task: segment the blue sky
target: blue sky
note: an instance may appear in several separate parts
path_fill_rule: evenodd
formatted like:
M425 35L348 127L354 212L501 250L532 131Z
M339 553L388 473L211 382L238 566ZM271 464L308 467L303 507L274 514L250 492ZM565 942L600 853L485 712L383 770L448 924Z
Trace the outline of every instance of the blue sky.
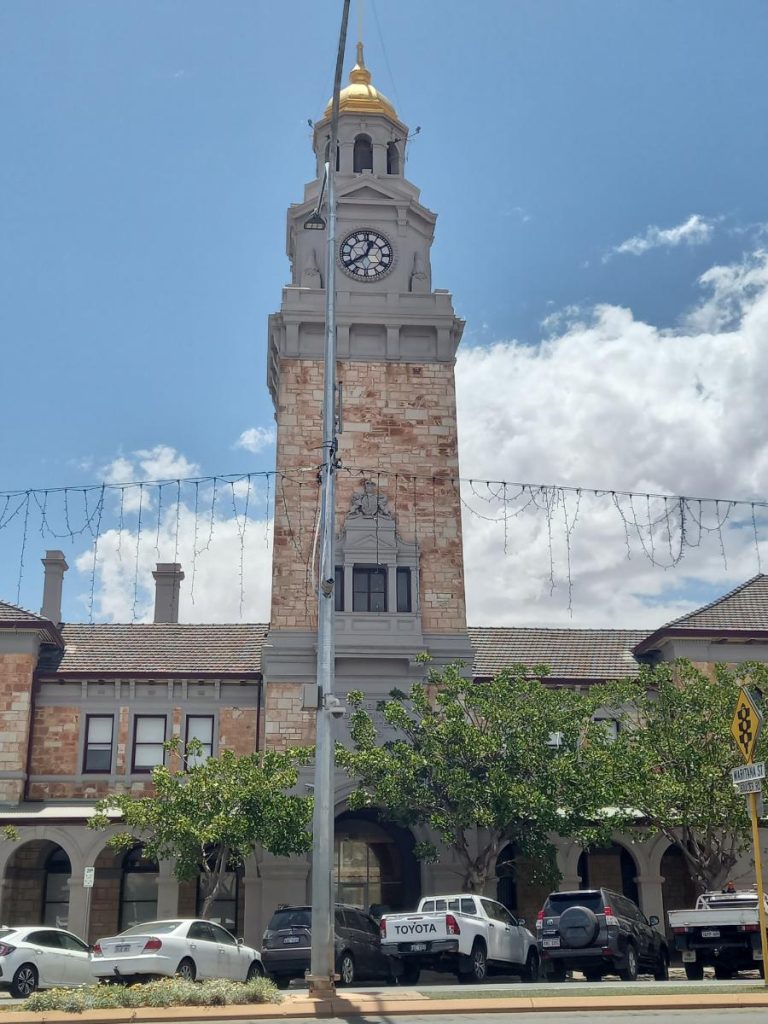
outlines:
M313 166L307 118L318 118L330 93L340 3L171 0L5 0L0 7L0 325L5 383L0 411L0 490L96 482L120 468L142 472L134 452L165 446L171 476L184 464L208 473L270 469L274 449L251 452L235 446L243 431L273 423L265 381L266 316L277 308L288 271L284 250L284 209L299 198ZM561 339L603 307L631 309L631 324L650 324L659 338L681 332L704 300L700 277L714 267L756 266L765 237L768 98L768 8L762 0L676 0L518 0L470 6L457 0L368 0L365 16L366 57L376 83L420 136L411 144L407 174L439 217L433 260L433 284L452 290L468 348L506 342L518 369L546 337ZM503 478L620 487L655 485L674 494L694 485L728 497L766 494L762 475L714 473L704 453L700 473L687 476L674 464L632 474L638 452L591 452L574 426L570 458L549 460L545 443L535 465L514 455L490 468ZM649 624L685 605L686 586L698 596L753 571L745 557L722 572L700 566L695 575L642 589L635 618L650 606ZM529 566L540 621L558 618L545 594L548 571ZM16 599L16 549L5 541L0 596ZM462 452L465 475L489 471L481 440ZM25 604L40 606L34 569L21 590ZM760 276L738 292L748 305L762 295ZM69 616L82 616L81 581L71 589ZM696 330L711 337L714 323L699 319ZM715 317L719 338L734 325ZM669 408L658 410L657 424L669 423ZM76 559L85 545L65 549ZM593 595L599 614L610 610Z

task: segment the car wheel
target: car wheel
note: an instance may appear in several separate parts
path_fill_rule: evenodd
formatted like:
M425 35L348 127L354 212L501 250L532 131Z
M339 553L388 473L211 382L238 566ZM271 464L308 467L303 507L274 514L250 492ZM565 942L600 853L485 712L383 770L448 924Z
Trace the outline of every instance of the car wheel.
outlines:
M421 972L420 965L408 963L404 965L402 973L399 979L400 983L406 985L416 985L419 980Z
M339 984L343 986L349 986L353 984L355 980L355 966L352 954L347 951L343 953L340 959L338 972L340 976L340 980Z
M714 969L715 979L718 980L731 980L733 977L733 969L719 965L715 965Z
M180 963L176 971L177 976L186 981L194 982L196 978L196 968L194 962L189 958L184 958Z
M23 964L15 971L10 987L10 993L12 997L17 999L29 997L38 987L38 974L36 968L31 964Z
M696 963L686 963L684 967L687 980L696 981L702 980L704 975L703 965Z
M669 965L667 957L663 952L661 952L655 968L653 974L654 979L658 981L669 981Z
M622 981L636 981L638 973L638 966L637 953L633 945L628 945L626 951L626 966L618 972L619 976Z
M566 973L567 975L565 964L561 962L556 962L548 965L548 966L545 970L545 979L552 982L561 983L566 980Z
M249 966L246 978L246 983L256 979L264 977L264 970L262 964L258 961L254 961Z
M584 971L585 978L587 982L600 982L602 979L602 972L598 971Z
M526 982L535 982L539 980L540 974L540 964L538 955L534 949L530 949L526 961L525 966L521 974L521 979Z
M468 970L462 971L459 975L460 982L465 983L481 983L485 981L488 973L486 952L485 947L481 942L476 941L469 958Z

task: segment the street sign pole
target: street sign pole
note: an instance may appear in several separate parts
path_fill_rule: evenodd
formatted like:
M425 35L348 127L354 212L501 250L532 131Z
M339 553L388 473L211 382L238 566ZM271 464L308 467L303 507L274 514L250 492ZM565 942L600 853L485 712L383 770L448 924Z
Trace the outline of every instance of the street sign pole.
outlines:
M742 686L731 723L731 734L745 762L745 767L732 772L735 787L746 793L751 823L755 868L764 984L768 986L768 943L761 853L759 829L758 802L762 786L760 780L765 777L765 763L754 764L754 756L763 723L763 714L747 688Z
M753 792L747 795L751 820L757 887L759 923L761 940L764 985L768 985L768 939L765 908L761 849L759 831L759 822L757 808L758 794Z

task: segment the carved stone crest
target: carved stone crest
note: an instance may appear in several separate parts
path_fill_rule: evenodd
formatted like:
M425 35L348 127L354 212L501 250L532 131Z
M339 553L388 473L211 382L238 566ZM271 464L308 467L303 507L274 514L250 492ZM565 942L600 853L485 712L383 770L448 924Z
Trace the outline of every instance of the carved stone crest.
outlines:
M354 492L351 499L348 517L353 518L359 516L365 518L373 518L377 517L391 518L391 513L388 509L388 498L380 492L375 483L370 480L366 480L361 488Z

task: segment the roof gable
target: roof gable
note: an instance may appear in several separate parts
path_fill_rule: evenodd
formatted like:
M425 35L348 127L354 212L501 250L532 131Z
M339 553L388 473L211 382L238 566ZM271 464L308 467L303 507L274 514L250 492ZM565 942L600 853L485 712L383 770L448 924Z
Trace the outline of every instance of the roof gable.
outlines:
M692 635L733 635L768 636L768 574L758 574L719 598L697 609L667 623L636 646L635 653L640 654L655 649L665 637Z

